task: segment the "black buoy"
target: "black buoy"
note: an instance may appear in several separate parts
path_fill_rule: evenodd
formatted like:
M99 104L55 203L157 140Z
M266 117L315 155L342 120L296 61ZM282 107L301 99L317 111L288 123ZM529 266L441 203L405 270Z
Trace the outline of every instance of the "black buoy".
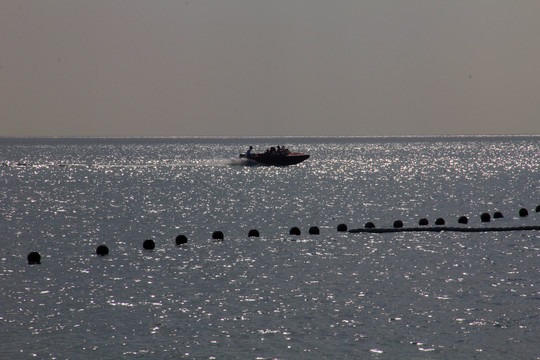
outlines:
M435 221L435 225L445 225L445 220L442 218L437 218Z
M259 231L256 229L250 229L248 233L248 237L259 237L260 235Z
M148 239L143 242L143 248L146 250L153 250L155 247L155 243L152 239Z
M319 235L320 233L320 231L318 227L317 226L313 226L309 228L309 231L308 231L310 235Z
M400 220L396 220L395 222L394 220L393 227L396 228L402 228L403 226L403 222Z
M524 208L521 208L519 211L519 216L522 217L527 217L528 215L528 210Z
M179 245L187 243L188 241L187 237L185 235L181 234L176 237L175 240L176 245Z
M465 216L461 216L460 218L459 216L458 223L463 224L468 224L468 218Z
M348 229L346 224L342 223L337 226L337 231L340 232L347 232Z
M498 211L494 213L493 218L495 219L499 219L504 217L502 213L503 212Z
M109 248L105 245L99 245L96 249L96 254L99 256L105 256L109 254Z
M538 205L535 210L535 212L540 212L540 205Z
M220 241L222 241L224 240L224 236L223 232L219 231L214 231L212 234L212 239Z
M375 228L375 224L372 222L367 222L364 226L364 228L368 229L372 229Z
M301 235L301 232L299 228L297 227L292 227L290 230L289 234L292 235Z
M419 225L421 226L425 226L429 225L429 221L425 218L423 218L419 220Z
M41 264L41 255L37 252L30 252L27 257L28 262L30 265L35 264Z
M491 221L491 217L489 213L482 213L480 217L481 217L481 222L489 222Z

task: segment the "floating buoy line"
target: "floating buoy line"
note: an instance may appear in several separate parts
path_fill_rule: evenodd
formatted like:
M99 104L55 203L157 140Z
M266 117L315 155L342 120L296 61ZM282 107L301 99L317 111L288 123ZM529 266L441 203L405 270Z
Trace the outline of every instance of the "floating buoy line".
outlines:
M337 232L362 233L386 233L409 232L463 232L467 233L478 232L530 231L540 231L540 225L531 225L500 227L486 227L445 226L446 222L442 217L435 220L435 226L429 226L429 221L425 218L421 218L418 223L418 226L409 227L405 227L402 220L394 220L392 228L386 227L381 228L376 227L374 223L370 221L365 224L364 228L348 229L347 225L343 223L339 224L336 228ZM42 255L35 251L31 251L27 256L27 260L29 265L41 264ZM155 243L153 239L145 239L142 244L143 249L147 251L153 251L155 248ZM109 255L109 249L104 243L96 248L96 254L101 257ZM225 237L224 233L218 230L213 232L211 237L213 241L220 242L224 241ZM182 234L175 237L176 246L180 246L188 243L188 237ZM490 222L492 218L489 213L482 213L479 220L483 223ZM289 235L294 236L300 236L301 232L300 228L295 226L289 230ZM316 226L310 226L308 233L311 235L319 235L321 230ZM256 237L260 237L260 232L256 229L251 229L247 234L249 238ZM462 216L457 219L458 224L467 225L469 220L466 216ZM527 209L521 208L518 213L520 217L527 217L529 214ZM499 219L504 217L502 213L498 211L493 214L493 219ZM540 204L535 209L536 214L540 212Z
M348 231L351 233L368 233L413 232L427 232L425 231L438 232L446 231L455 232L489 232L512 231L523 231L540 230L540 226L526 226L504 227L480 227L472 228L460 227L438 226L433 227L416 227L372 228L366 228L352 229Z

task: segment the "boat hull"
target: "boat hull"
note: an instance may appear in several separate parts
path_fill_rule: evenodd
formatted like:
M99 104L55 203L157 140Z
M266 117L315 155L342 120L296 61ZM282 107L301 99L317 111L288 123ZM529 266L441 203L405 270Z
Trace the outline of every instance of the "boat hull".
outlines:
M311 156L308 154L300 153L278 154L270 154L263 153L259 154L253 154L249 157L247 157L243 154L239 156L254 161L259 164L273 166L285 166L294 165L302 162Z

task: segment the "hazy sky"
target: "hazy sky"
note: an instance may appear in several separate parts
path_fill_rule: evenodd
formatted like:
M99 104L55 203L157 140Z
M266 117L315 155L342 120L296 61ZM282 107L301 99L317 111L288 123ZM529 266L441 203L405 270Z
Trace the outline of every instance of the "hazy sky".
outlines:
M540 134L540 0L109 0L0 0L0 136L121 136L378 135L473 134Z

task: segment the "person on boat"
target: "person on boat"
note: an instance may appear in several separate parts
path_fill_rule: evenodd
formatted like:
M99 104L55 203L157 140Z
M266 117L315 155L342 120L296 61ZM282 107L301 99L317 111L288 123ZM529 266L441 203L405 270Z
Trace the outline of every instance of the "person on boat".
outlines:
M277 150L280 155L286 155L290 153L290 151L284 146L279 146L278 145Z
M246 153L246 158L250 158L252 157L252 153L251 153L253 149L253 148L254 147L250 146Z

